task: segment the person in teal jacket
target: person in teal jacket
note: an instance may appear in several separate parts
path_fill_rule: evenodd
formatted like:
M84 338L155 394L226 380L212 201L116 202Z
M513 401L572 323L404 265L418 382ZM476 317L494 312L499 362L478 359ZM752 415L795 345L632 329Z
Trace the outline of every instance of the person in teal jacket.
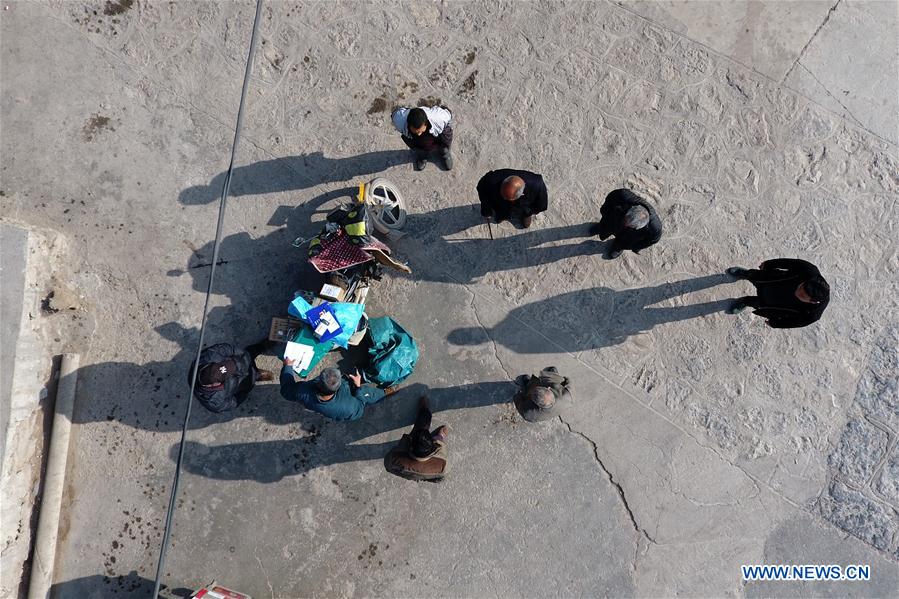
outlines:
M374 404L395 392L396 386L383 389L367 384L363 385L358 370L353 374L348 374L346 381L338 368L325 368L318 377L309 381L298 381L293 373L291 360L285 360L280 377L280 393L286 400L302 403L306 408L338 421L356 420L362 417L366 405Z

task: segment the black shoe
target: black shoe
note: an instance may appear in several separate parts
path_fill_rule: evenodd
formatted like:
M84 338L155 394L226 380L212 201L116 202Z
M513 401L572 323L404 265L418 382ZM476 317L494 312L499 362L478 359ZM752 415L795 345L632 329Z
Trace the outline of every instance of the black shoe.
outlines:
M414 170L417 171L421 171L425 168L426 160L423 158L417 158L417 156L414 160Z
M446 150L442 152L442 157L444 165L445 170L449 171L452 170L454 163L453 156L450 150L446 148Z
M617 249L616 250L612 250L608 252L607 257L609 259L615 259L619 257L623 252L623 250Z
M743 279L747 277L748 270L741 267L731 267L726 270L727 274L735 278L739 279Z

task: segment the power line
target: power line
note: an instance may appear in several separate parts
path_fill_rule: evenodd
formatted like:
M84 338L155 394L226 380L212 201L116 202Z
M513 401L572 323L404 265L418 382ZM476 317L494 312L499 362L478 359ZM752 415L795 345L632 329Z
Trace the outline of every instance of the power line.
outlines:
M229 165L225 177L220 201L211 267L203 310L199 337L185 416L184 420L173 482L167 512L165 526L154 585L153 598L158 599L171 533L175 508L175 503L178 493L182 466L194 392L198 376L200 355L203 347L208 309L217 266L226 206L243 119L245 103L252 69L263 0L257 0L255 15L239 106Z

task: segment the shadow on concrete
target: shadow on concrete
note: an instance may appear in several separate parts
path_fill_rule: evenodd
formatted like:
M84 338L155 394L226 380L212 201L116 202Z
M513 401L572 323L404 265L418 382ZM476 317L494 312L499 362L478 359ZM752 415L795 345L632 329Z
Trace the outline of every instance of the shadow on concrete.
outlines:
M292 406L293 422L298 422L307 435L296 439L241 443L218 446L207 446L201 443L187 442L184 469L196 475L223 480L252 480L265 483L278 481L287 476L298 475L318 467L356 461L381 460L413 423L417 412L418 398L427 392L434 415L434 426L441 424L441 411L487 406L511 401L517 388L513 381L495 381L433 389L421 384L414 384L402 389L395 395L367 408L362 420L350 422L331 421L294 403L282 400L283 404ZM354 443L372 436L395 430L395 438L387 442L368 444ZM170 459L177 460L178 444L170 448Z
M390 167L410 162L411 154L407 149L376 151L344 158L327 158L321 151L263 161L235 168L232 175L229 197L264 194L305 189L323 184L342 181L383 172ZM186 205L202 205L218 200L221 195L225 172L217 174L207 185L192 186L179 193L179 201Z
M154 587L154 581L138 575L133 569L128 575L93 575L54 584L51 588L49 594L50 599L70 599L79 598L123 596L132 596L151 597ZM160 599L189 598L194 590L186 588L168 588L164 583L161 587Z
M583 242L540 247L572 239L593 237L588 232L591 223L543 228L540 215L536 216L533 227L511 233L506 225L492 225L493 239L477 204L439 209L425 214L409 215L404 231L408 235L393 243L400 256L408 257L416 279L444 281L438 269L432 268L435 261L451 266L450 273L454 279L467 284L490 272L528 268L581 256L600 256L605 253L608 243L586 238ZM454 239L449 237L470 229L469 237Z
M169 432L181 430L189 394L188 371L195 357L198 330L172 322L155 328L162 337L178 345L178 352L169 360L144 363L108 362L80 367L78 374L78 384L74 418L77 423L116 421L138 429L162 432ZM280 399L278 384L264 383L256 385L245 402L235 410L218 414L207 411L198 401L194 404L191 415L190 430L196 430L238 418L254 416L275 424L284 424L296 421L295 412ZM268 324L264 328L247 326L244 330L236 330L215 323L223 320L231 325L235 319L228 309L215 309L210 312L210 323L206 337L206 345L224 341L246 346L263 338L268 333ZM279 348L273 348L268 355L274 355ZM260 367L264 364L264 358L259 358Z
M565 352L575 352L621 344L630 336L652 329L656 325L701 317L726 310L733 300L727 299L690 305L653 308L652 304L724 283L734 282L733 278L725 274L716 274L644 288L619 291L603 287L574 291L515 308L498 324L486 332L482 327L459 328L449 333L448 342L454 345L476 345L494 341L515 352L523 354ZM534 324L549 332L552 344L535 342Z

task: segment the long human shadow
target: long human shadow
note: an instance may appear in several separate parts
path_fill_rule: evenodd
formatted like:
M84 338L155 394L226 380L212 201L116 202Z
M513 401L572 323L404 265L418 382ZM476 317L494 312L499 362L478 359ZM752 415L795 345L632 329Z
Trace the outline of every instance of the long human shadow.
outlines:
M323 184L349 180L357 177L381 172L392 166L410 162L412 153L405 150L381 150L353 156L338 158L327 157L320 151L256 162L248 165L237 167L233 170L229 197L236 197L305 189ZM210 203L220 198L226 172L214 176L208 184L190 187L179 193L179 201L186 205L198 205Z
M407 257L417 279L433 281L445 280L436 264L451 265L453 278L468 284L490 272L528 268L576 257L602 255L608 243L596 241L589 233L590 223L544 228L538 216L533 227L511 233L492 224L493 237L476 204L439 209L423 214L409 215L404 230L406 235L393 243L400 255ZM585 239L581 242L541 247L547 244L560 242L571 239ZM468 236L454 239L449 237L470 229Z
M195 357L198 330L173 322L155 328L160 336L178 345L178 351L168 360L139 363L114 361L82 366L78 371L74 421L80 423L115 421L137 429L159 432L171 432L181 430L189 396L188 371ZM278 384L256 384L245 402L233 411L222 413L209 412L194 400L189 429L195 430L245 417L257 417L273 424L287 424L295 421L295 410L280 398ZM224 340L244 347L266 336L269 326L257 327L240 319L240 315L226 308L219 308L210 312L205 344L210 345Z
M97 574L55 583L51 586L49 594L50 599L64 599L98 597L132 596L145 597L151 596L154 589L154 580L142 577L133 569L129 574L115 575L107 575ZM175 588L169 588L164 584L161 585L160 599L188 598L193 594L193 590L185 587Z
M666 307L650 307L658 302L735 280L725 274L716 274L644 288L619 291L605 287L577 290L515 308L500 322L486 332L482 327L457 328L449 333L448 342L454 345L477 345L493 341L517 353L526 354L560 352L576 352L621 344L630 336L649 330L660 324L697 318L726 310L733 300L725 299L695 304ZM533 336L526 334L528 327L536 325L549 336L555 344L534 343Z
M184 469L196 475L223 480L253 480L266 483L278 481L287 476L302 474L317 467L357 461L380 460L415 421L418 397L427 392L434 415L435 426L441 423L441 412L511 402L516 389L513 381L495 381L432 389L418 383L401 389L397 394L367 408L362 419L350 422L331 421L292 402L281 401L293 407L294 418L308 434L297 439L240 443L216 446L211 446L189 441L185 455ZM380 443L357 444L356 442L378 434L395 430L396 438ZM177 457L178 445L172 445L170 455L174 461Z

